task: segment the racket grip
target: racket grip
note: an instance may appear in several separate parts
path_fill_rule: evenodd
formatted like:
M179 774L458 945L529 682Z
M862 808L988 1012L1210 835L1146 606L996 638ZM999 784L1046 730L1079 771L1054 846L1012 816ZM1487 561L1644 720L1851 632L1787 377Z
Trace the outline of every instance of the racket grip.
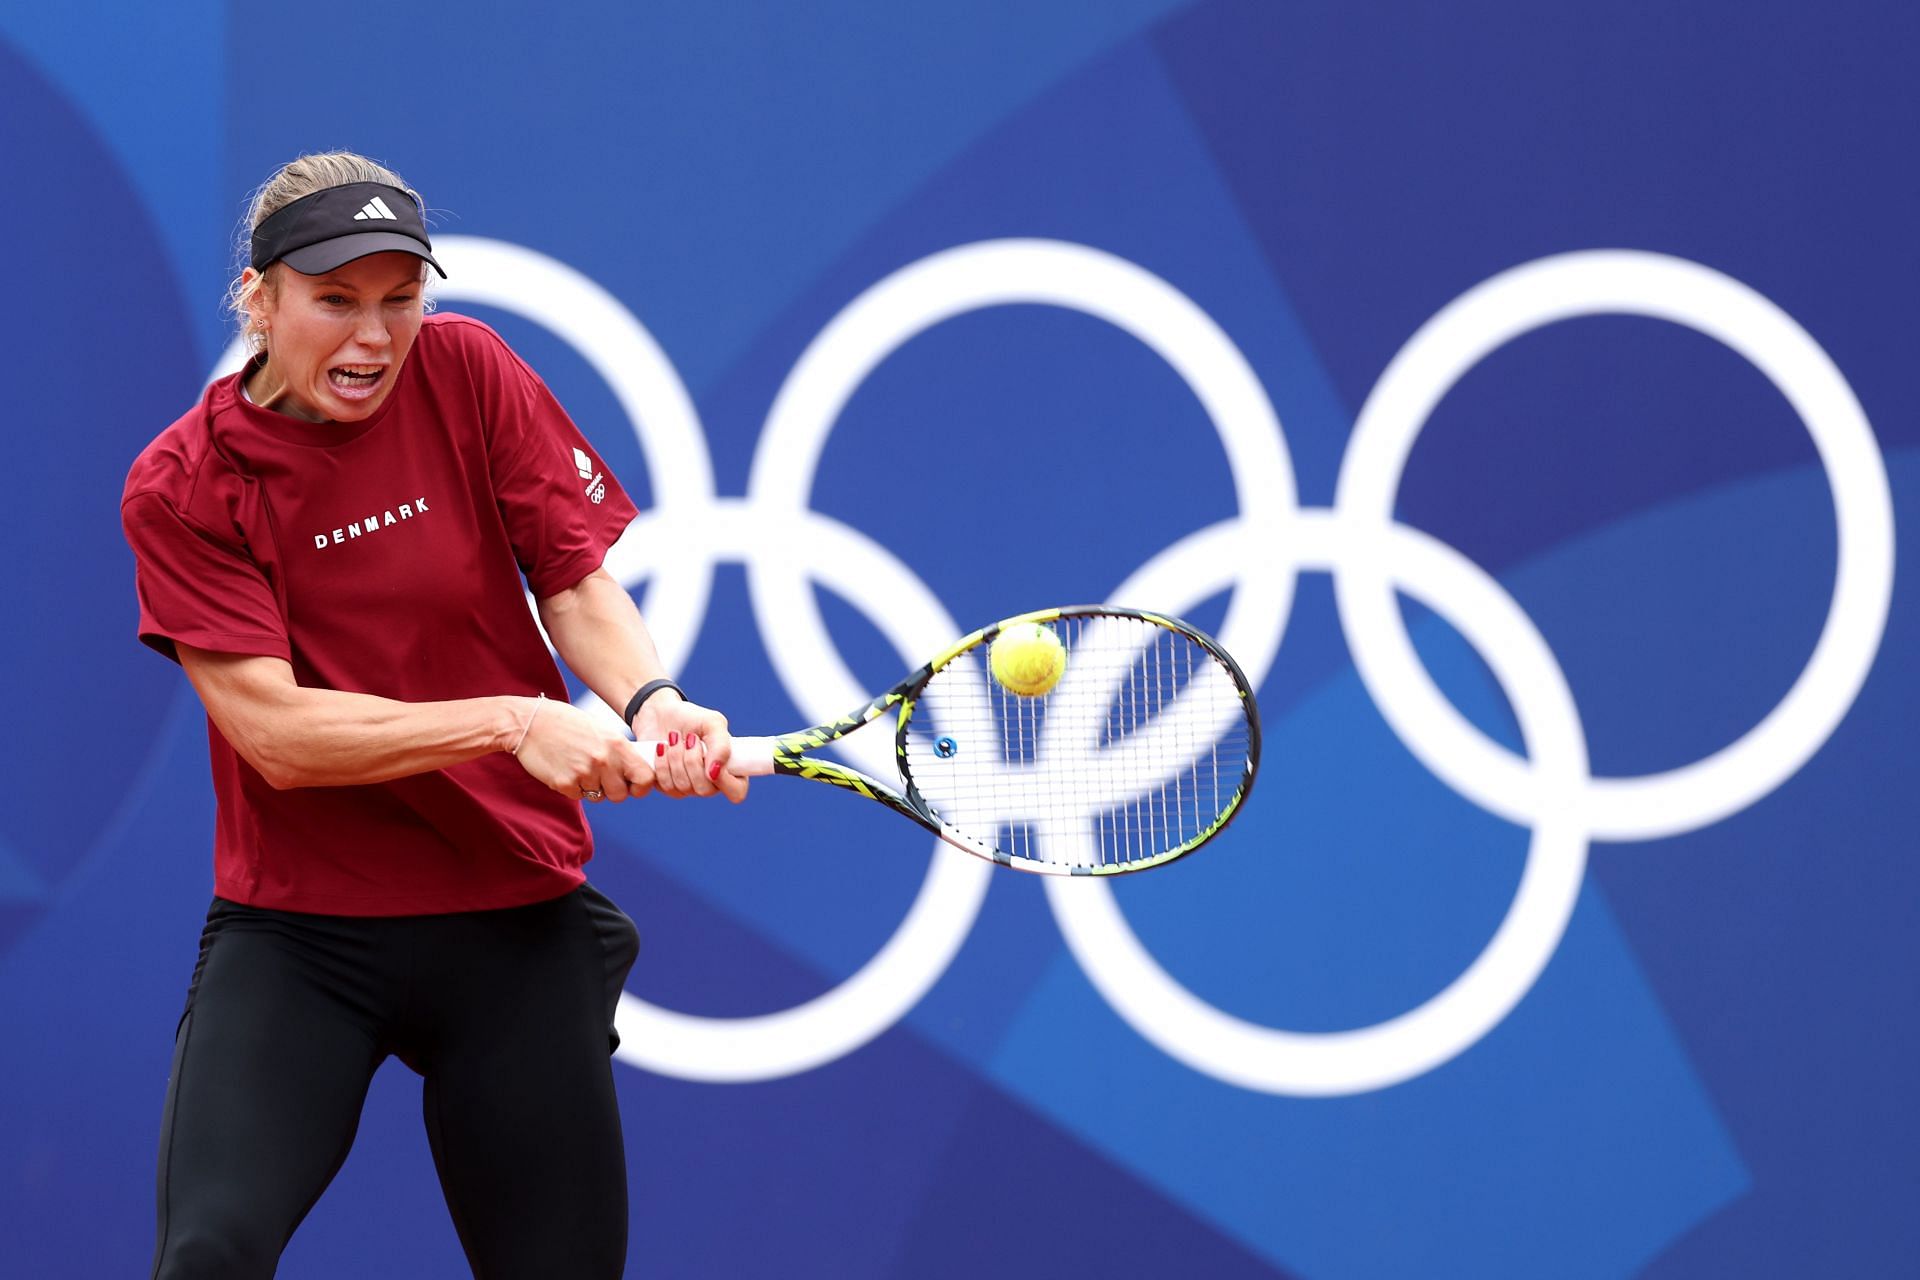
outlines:
M774 771L773 760L775 738L767 737L734 737L727 767L729 774L738 777L770 776ZM660 754L663 744L656 740L637 740L635 744L644 756L650 759Z

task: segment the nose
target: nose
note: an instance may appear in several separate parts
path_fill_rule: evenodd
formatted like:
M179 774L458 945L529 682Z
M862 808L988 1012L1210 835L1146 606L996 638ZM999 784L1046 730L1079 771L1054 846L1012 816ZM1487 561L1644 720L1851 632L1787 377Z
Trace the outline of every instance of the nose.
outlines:
M356 340L367 346L380 347L387 345L389 334L382 308L378 304L359 309L355 334Z

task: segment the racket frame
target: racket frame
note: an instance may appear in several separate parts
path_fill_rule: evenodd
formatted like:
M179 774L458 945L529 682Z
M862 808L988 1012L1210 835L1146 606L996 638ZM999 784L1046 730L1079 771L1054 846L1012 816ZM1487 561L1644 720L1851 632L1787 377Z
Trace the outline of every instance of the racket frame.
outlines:
M955 847L1001 866L1037 874L1110 877L1160 866L1192 852L1222 832L1244 805L1257 772L1262 741L1256 700L1242 668L1215 640L1183 621L1160 614L1112 606L1080 605L1044 609L1007 618L968 634L889 689L833 721L781 735L735 738L729 771L743 777L782 774L845 788L887 807ZM1083 865L1049 862L1010 853L942 822L920 795L907 759L907 735L917 699L933 676L960 656L993 641L1006 628L1029 623L1045 624L1078 617L1116 617L1137 619L1186 636L1198 643L1231 674L1244 706L1248 736L1246 765L1232 794L1210 825L1169 850L1124 863ZM893 711L895 756L903 788L896 788L837 761L810 754L854 732Z

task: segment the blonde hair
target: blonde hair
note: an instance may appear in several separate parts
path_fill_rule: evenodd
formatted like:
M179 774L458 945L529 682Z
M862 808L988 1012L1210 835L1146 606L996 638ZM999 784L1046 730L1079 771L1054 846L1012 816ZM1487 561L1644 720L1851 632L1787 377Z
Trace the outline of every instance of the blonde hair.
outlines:
M272 293L271 275L281 264L272 264L264 271L248 277L253 233L267 218L298 199L331 187L364 182L379 183L403 190L425 213L421 198L397 173L369 158L351 152L337 151L300 156L282 167L253 193L237 238L238 269L228 288L225 304L239 326L240 334L251 352L258 354L265 349L265 336L249 306L260 292ZM431 310L430 298L422 305ZM427 269L422 263L423 282Z

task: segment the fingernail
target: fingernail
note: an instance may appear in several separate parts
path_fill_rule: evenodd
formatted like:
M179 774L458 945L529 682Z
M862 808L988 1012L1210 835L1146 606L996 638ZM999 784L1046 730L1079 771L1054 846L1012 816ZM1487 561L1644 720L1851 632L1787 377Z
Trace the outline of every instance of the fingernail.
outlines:
M665 743L656 742L656 756L664 756L667 748Z
M698 740L694 735L689 734L686 739L684 745L690 750L694 749L698 744Z
M679 737L677 731L670 731L667 741L668 745L678 745Z
M711 780L717 780L720 772L720 766L717 762L709 766L708 775Z

